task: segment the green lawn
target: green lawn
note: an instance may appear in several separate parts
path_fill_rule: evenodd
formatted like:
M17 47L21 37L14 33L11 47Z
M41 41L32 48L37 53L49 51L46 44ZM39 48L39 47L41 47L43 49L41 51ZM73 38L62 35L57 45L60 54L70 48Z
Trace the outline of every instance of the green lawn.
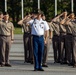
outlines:
M15 34L22 34L22 28L15 28L14 33Z

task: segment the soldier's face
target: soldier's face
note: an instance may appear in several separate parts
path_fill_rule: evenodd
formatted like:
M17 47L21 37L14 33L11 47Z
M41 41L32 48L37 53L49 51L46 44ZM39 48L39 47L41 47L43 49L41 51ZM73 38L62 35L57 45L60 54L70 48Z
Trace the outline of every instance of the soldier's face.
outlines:
M71 18L74 18L75 16L73 12L71 15Z
M9 15L7 14L8 15L4 15L4 20L8 20L9 19Z
M64 12L63 16L66 17L67 16L67 12Z

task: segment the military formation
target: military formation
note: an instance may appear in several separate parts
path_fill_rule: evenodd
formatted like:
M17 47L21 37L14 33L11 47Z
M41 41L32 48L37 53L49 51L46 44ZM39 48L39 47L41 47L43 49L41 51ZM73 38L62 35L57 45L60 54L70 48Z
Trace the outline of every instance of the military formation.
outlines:
M52 19L51 20L50 22L46 22L46 18L44 14L42 12L41 17L41 18L49 27L48 33L45 32L43 35L44 35L44 48L42 56L42 63L41 61L42 67L48 67L47 62L47 58L49 49L51 44L50 43L52 39L53 50L54 56L54 63L60 63L62 66L62 64L66 64L70 66L76 67L76 21L74 13L72 13L68 15L66 14L68 14L66 10L65 12L61 13L61 14L56 16ZM30 49L23 48L25 49L24 53L25 52L24 54L26 55L25 58L25 62L28 62L33 64L34 62L35 66L35 70L37 70L36 65L37 61L36 63L36 59L33 53L34 53L34 48L36 46L38 45L35 45L36 43L34 45L33 41L32 41L35 35L33 35L31 34L32 26L33 25L27 25L29 24L27 23L32 24L34 23L35 25L37 24L33 22L35 21L35 20L39 15L40 14L33 13L26 15L24 19L21 20L17 23L23 26L24 31L24 35L26 35L23 40L24 42L24 48L25 46L30 47ZM30 45L26 45L24 40L26 37L27 35L29 39L29 36L31 36L30 39L27 40L31 43L27 43ZM27 58L27 52L29 50L29 55ZM28 26L28 32L24 30L27 28ZM27 34L30 33L30 35ZM34 27L36 28L36 26ZM47 42L46 40L47 38ZM38 47L35 48L36 49ZM38 32L39 34L39 31ZM31 56L33 57L30 57ZM26 61L27 60L29 61Z
M46 18L43 12L41 11L38 12L26 13L25 17L17 23L22 26L24 32L23 35L24 51L24 64L25 62L29 63L34 64L34 71L43 71L45 70L41 67L48 67L47 61L48 55L48 51L50 50L51 42L52 41L54 57L54 63L66 64L70 66L76 67L76 18L73 12L71 14L67 15L68 14L67 11L64 12L59 15L56 16L49 22L46 21ZM11 42L13 42L14 38L13 32L14 28L13 24L9 21L9 15L8 13L4 13L4 15L1 11L0 14L0 64L3 68L3 66L7 66L11 67L11 65L9 61L9 53L11 46Z
M54 18L52 20L50 23L50 29L53 33L53 39L52 37L53 45L54 59L54 63L67 64L70 66L76 67L76 39L75 41L76 37L76 21L74 13L71 13L71 14L67 16L67 12L66 11L62 13L63 14L58 15Z

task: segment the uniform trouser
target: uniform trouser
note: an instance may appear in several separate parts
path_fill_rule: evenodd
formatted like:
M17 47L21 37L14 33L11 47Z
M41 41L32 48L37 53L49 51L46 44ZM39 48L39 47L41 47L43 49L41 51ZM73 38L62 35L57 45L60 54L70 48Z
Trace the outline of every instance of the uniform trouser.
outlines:
M11 46L11 37L9 36L0 36L0 63L3 64L9 64L9 53Z
M34 69L41 69L42 67L41 62L42 64L42 60L44 48L44 40L43 36L33 36L33 45L34 57Z
M71 34L67 34L66 37L65 41L66 45L65 45L66 47L66 51L67 57L66 56L68 63L72 63L73 61L73 35Z
M53 42L53 46L54 58L54 62L59 62L60 60L60 51L59 47L60 49L59 45L60 37L56 35L54 35L52 40Z
M66 62L67 58L66 59L67 55L66 52L67 54L66 50L67 52L66 47L67 44L65 43L66 35L65 34L61 34L60 37L60 52L61 50L60 57L61 57L60 60L62 62Z
M76 66L76 37L73 37L74 41L73 46L73 64L75 64Z
M24 41L24 61L30 61L33 56L32 56L33 55L33 50L32 50L32 37L30 33L24 33L24 35L23 35L23 41ZM32 54L32 55L31 54Z
M47 64L48 54L49 49L51 44L51 39L48 38L47 44L44 45L44 46L43 59L42 64L45 65Z
M31 45L30 48L32 50L28 51L31 52L29 54L29 58L32 63L33 61L33 57L34 59L33 52L33 35L32 37L31 35L29 44Z

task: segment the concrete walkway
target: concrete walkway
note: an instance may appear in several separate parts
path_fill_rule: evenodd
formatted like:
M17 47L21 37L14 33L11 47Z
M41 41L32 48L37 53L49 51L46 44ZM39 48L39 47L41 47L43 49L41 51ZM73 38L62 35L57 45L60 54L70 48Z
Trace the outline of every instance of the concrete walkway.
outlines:
M42 72L38 71L37 72L33 71L34 67L33 69L33 64L28 63L24 63L24 55L23 42L22 37L23 39L22 35L15 35L15 40L13 44L12 45L10 52L10 61L12 65L12 67L0 67L0 75L76 75L76 68L71 67L73 66L63 65L53 63L53 53L52 46L50 46L50 49L48 57L48 66L50 67L46 68L42 68L46 71Z

